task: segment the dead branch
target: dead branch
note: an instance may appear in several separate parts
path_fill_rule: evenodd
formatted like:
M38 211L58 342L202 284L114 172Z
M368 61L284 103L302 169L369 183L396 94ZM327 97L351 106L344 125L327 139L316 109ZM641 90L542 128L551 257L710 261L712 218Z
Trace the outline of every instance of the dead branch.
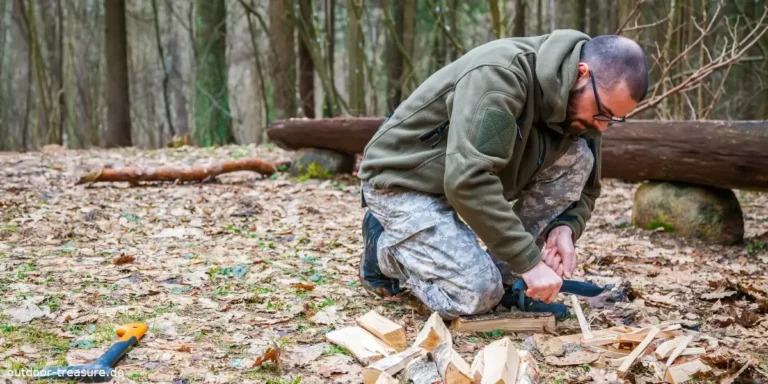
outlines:
M92 171L80 178L76 185L85 184L91 184L97 182L124 182L137 183L143 181L154 181L185 182L202 181L226 173L238 171L253 171L269 177L278 171L274 164L254 158L245 158L234 160L226 160L210 166L198 166L184 169L168 167L151 168L126 167L117 169L103 168Z
M668 20L669 16L664 17L664 18L652 23L640 25L636 25L632 27L626 28L621 31L622 33L635 31L653 27L658 25Z
M640 5L645 1L643 0L637 0L635 5L634 7L628 16L622 23L621 25L614 34L619 35L622 33L624 28L635 15L639 10Z
M699 38L676 57L665 65L659 80L649 98L640 102L634 110L627 115L632 116L651 108L655 108L661 101L674 94L688 91L699 86L706 77L719 70L737 64L752 46L759 42L762 37L768 32L768 26L762 24L768 14L768 8L763 14L759 21L746 37L742 39L733 39L730 45L726 44L718 56L711 60L706 64L695 70L677 84L660 92L665 83L672 83L672 79L667 77L674 64L685 59L686 55L696 46L703 43L704 38L712 32L720 8L719 6L705 29L695 25L700 32Z
M451 42L461 55L465 55L466 51L464 47L448 29L443 22L441 17L436 13L435 8L435 4L431 0L427 0L429 10L435 18L437 23L440 27L444 34L448 37Z

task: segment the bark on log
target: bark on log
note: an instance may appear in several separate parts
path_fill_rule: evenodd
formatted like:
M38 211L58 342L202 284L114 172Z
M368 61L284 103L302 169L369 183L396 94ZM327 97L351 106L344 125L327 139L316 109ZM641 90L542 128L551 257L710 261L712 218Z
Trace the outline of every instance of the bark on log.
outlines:
M661 121L637 120L612 126L603 135L602 177L639 181L646 180L678 181L727 188L768 191L768 121ZM315 148L324 148L352 154L360 153L385 119L379 118L337 118L333 119L297 119L274 121L266 131L269 138L284 149Z
M234 160L226 160L210 166L200 166L183 169L170 167L150 168L127 167L115 169L105 168L92 171L82 177L76 184L103 182L124 182L137 183L141 181L159 181L182 182L202 181L221 174L238 171L252 171L267 176L274 174L277 170L275 165L255 158L246 158Z

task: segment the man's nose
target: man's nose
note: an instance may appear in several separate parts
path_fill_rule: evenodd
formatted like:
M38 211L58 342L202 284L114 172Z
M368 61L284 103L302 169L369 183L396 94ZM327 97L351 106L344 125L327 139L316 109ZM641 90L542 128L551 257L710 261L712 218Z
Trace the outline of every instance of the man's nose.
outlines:
M597 122L598 129L601 133L605 131L608 127L610 124L610 122L600 121Z

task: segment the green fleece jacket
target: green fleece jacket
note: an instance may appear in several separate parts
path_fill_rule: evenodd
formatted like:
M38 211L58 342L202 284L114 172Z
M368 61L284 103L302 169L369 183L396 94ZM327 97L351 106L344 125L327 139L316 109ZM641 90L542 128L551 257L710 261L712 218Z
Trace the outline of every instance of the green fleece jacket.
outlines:
M494 256L509 263L515 273L527 272L540 260L540 252L535 240L525 229L509 203L532 178L559 158L573 141L571 135L558 124L565 120L569 92L576 79L581 47L590 37L574 30L556 30L550 34L536 37L499 39L477 47L430 76L386 120L366 146L357 177L380 188L410 190L445 195L449 203L482 240ZM573 204L545 229L545 233L557 225L566 225L572 228L574 242L580 237L600 192L600 138L587 140L595 156L595 166L579 200Z

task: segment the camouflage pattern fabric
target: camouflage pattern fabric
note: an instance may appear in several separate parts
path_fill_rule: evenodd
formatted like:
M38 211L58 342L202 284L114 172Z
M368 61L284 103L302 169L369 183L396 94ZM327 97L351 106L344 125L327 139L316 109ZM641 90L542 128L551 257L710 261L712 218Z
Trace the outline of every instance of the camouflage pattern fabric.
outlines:
M462 221L444 196L411 191L406 192L377 189L364 181L362 189L367 206L385 228L378 242L378 260L382 272L389 277L397 279L428 307L448 320L464 315L484 313L498 305L504 292L504 285L511 285L516 278L507 264L493 257L478 243L476 234ZM513 208L528 232L537 237L547 224L561 213L573 202L578 200L591 171L594 159L584 139L580 139L571 145L567 152L550 167L544 170L526 185L519 194Z

